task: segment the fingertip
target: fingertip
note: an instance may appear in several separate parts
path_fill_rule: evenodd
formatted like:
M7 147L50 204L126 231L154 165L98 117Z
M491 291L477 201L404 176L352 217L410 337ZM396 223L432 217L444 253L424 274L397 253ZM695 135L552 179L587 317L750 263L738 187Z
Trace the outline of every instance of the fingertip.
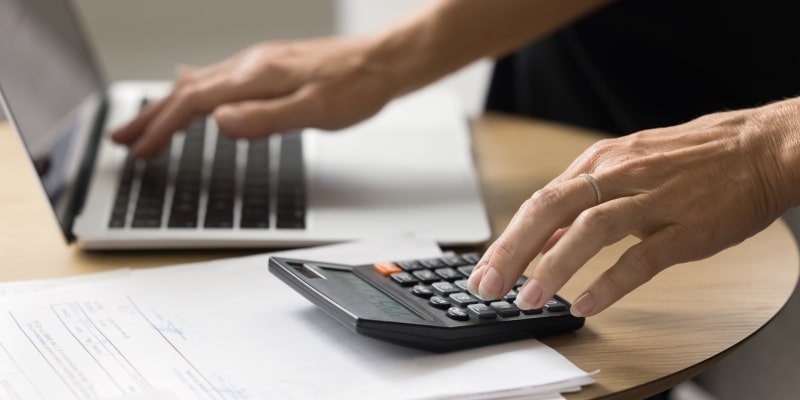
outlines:
M528 278L517 294L515 302L520 309L532 309L539 308L544 304L541 304L543 299L544 290L540 283L535 278Z
M484 299L496 299L501 297L504 295L503 290L504 285L503 278L496 268L489 266L487 266L478 286L478 295Z
M483 272L475 268L470 275L467 282L467 288L469 292L473 294L477 294L479 286Z
M109 136L113 142L121 144L125 144L125 135L123 131L119 130L114 130Z
M130 153L132 157L138 159L144 159L151 158L155 156L162 150L163 146L159 143L155 143L151 141L145 140L140 140L131 145Z
M585 293L578 297L572 305L570 309L571 314L576 317L585 317L594 315L598 312L596 303L593 295L589 292L585 292Z

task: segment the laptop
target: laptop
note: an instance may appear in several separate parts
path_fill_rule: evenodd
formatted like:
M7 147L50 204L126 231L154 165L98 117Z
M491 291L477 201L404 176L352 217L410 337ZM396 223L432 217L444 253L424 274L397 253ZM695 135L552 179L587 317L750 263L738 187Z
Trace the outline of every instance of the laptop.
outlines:
M444 245L475 245L489 239L490 231L473 161L467 120L451 96L429 89L394 101L373 118L335 133L307 129L250 141L229 139L220 134L212 118L199 117L173 137L170 147L152 160L132 160L126 148L110 141L109 131L131 119L144 103L164 95L169 91L169 82L117 82L105 85L78 18L67 0L0 0L0 91L4 108L24 147L68 241L86 249L254 248L304 246L404 233L422 234Z

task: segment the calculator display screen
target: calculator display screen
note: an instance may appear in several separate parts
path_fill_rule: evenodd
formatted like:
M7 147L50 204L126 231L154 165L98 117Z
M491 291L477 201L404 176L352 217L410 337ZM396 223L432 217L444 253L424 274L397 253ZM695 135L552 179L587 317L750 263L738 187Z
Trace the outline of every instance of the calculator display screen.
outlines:
M359 277L350 272L326 270L325 274L330 277L334 276L346 283L352 288L354 293L360 296L369 303L375 306L389 316L394 318L417 319L421 319L419 316L403 305Z

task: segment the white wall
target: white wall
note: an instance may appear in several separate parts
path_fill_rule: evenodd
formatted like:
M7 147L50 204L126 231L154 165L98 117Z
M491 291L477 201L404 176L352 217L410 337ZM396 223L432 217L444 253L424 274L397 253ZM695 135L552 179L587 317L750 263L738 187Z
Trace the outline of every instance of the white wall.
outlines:
M132 79L169 79L173 77L175 65L181 64L206 65L227 57L253 43L265 40L305 38L339 33L350 34L366 32L377 28L423 5L426 0L233 0L228 1L210 0L73 0L84 21L98 60L109 80ZM456 93L467 111L474 114L482 109L490 66L489 61L481 61L445 80L443 86Z
M335 0L233 0L229 1L209 0L74 0L87 26L99 59L110 79L167 79L173 76L174 66L180 63L205 65L224 58L253 43L264 40L311 37L331 34L334 30Z
M206 65L222 59L251 44L263 40L313 37L332 34L335 30L336 0L233 0L229 1L209 0L71 0L82 18L98 59L108 80L135 79L172 79L175 65L180 63ZM5 118L0 109L0 122Z

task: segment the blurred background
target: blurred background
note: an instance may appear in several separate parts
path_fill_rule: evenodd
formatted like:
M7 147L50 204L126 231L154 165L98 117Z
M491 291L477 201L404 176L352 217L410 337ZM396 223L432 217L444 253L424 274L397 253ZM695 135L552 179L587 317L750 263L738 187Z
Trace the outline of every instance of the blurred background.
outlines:
M352 35L371 31L420 7L425 0L380 1L372 0L238 0L225 2L208 0L73 0L85 24L97 57L108 80L172 79L177 64L206 65L221 60L254 43L266 40L307 38L335 34ZM781 314L755 337L698 379L702 386L691 384L682 385L671 393L671 399L692 400L715 399L796 398L800 365L795 361L800 351L800 308L800 297L794 296ZM467 113L473 115L480 112L486 92L491 66L490 60L482 60L436 83L456 93ZM800 231L800 211L792 210L784 216L797 238ZM714 327L697 327L712 332Z
M382 1L366 0L241 0L223 2L208 0L138 0L134 2L118 0L72 0L85 25L97 58L108 80L168 80L173 78L176 65L183 64L201 66L211 64L228 57L255 43L268 40L309 38L334 34L354 35L375 30L423 5L425 0ZM481 111L491 69L489 60L482 60L443 80L442 85L455 92L468 113L473 114Z

